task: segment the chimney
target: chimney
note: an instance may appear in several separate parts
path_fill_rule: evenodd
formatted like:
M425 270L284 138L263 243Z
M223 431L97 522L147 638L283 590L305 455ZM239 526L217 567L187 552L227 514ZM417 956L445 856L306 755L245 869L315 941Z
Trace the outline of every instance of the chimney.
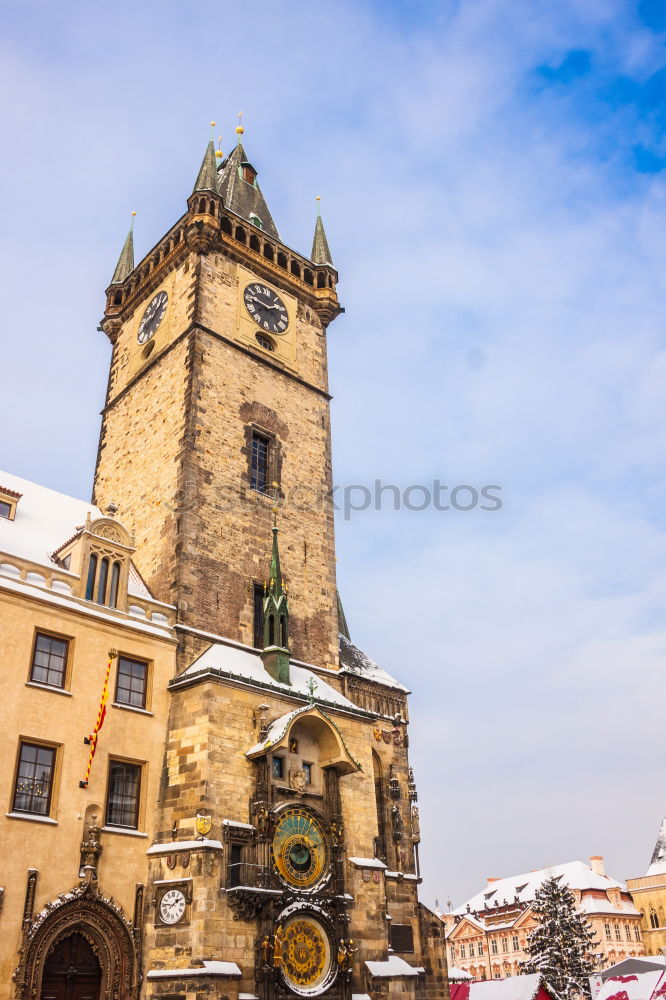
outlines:
M590 864L592 869L595 874L602 876L606 876L604 861L604 856L590 856Z

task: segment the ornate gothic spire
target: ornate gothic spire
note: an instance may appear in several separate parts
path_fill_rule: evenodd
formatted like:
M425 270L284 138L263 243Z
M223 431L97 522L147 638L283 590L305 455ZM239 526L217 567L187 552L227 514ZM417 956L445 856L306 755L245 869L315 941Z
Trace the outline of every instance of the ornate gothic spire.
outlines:
M217 169L214 142L212 138L208 144L204 156L192 193L199 191L211 191L217 194Z
M311 257L312 262L318 264L326 264L332 267L333 266L332 256L328 244L319 208L319 197L317 197L318 209L312 248Z
M114 272L111 284L120 284L124 281L134 268L133 224L133 217L132 223L124 244ZM132 218L136 213L132 211Z
M290 683L289 670L288 622L289 612L286 588L283 583L280 564L278 541L278 528L275 522L272 529L273 534L270 579L265 588L265 595L263 607L264 617L264 647L262 654L264 665L270 674L281 683Z

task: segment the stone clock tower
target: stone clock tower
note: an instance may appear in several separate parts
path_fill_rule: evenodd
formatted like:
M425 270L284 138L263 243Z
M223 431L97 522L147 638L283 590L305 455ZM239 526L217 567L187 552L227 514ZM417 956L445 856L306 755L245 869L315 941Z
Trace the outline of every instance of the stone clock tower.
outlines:
M336 591L326 337L328 325L341 311L336 292L337 277L320 217L310 258L283 244L241 142L225 160L209 143L184 215L136 266L130 232L110 285L102 327L113 347L93 495L100 508L114 502L134 538L136 565L153 595L174 608L179 664L169 687L170 705L153 840L147 846L146 898L149 908L142 945L144 975L141 996L178 1000L201 997L256 998L448 997L442 923L418 903L420 833L416 790L408 758L407 690L352 644Z

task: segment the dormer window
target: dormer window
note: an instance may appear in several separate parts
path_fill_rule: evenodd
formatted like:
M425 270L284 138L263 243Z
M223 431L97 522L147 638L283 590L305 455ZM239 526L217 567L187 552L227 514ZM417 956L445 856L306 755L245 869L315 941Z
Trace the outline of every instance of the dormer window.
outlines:
M246 162L241 164L240 168L241 178L247 183L255 187L256 176L256 172L253 167L248 163Z
M251 224L260 229L263 229L263 222L256 214L252 213L249 216L249 220Z
M22 494L0 486L0 517L10 520L14 520L18 503L22 496Z

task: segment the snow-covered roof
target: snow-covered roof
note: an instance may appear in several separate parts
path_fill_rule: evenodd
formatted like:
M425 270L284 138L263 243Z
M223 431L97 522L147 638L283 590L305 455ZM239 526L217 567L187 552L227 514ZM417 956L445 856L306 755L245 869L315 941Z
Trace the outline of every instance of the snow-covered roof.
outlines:
M451 912L468 917L467 908L473 911L483 911L485 906L491 908L497 904L512 903L516 900L520 903L527 903L532 901L537 890L546 879L559 876L572 889L605 891L611 888L616 888L626 893L626 885L606 875L597 874L585 863L578 861L572 861L567 863L493 881L480 892ZM609 910L607 902L605 908L602 900L583 900L581 906L588 912L621 912L614 908ZM623 906L620 911L638 916L638 912L631 907ZM600 910L594 910L595 901L600 906Z
M451 1000L460 1000L464 997L470 1000L534 1000L542 986L541 975L537 974L525 975L496 980L488 980L451 986Z
M228 677L257 683L265 687L270 687L281 693L310 697L310 682L315 681L314 702L357 712L358 708L323 678L320 672L315 672L292 662L290 666L291 685L277 682L265 668L259 652L253 648L219 641L214 643L199 656L183 673L178 676L178 680L210 671Z
M663 998L666 993L666 973L657 970L608 978L603 984L595 1000L654 1000L658 997Z
M0 486L22 494L17 506L14 520L0 517L0 552L15 556L46 567L56 567L52 554L74 535L85 523L88 512L93 519L105 516L94 504L74 498L0 470ZM129 573L128 590L129 595L151 599L151 595L133 565Z
M470 980L473 978L470 973L466 972L465 970L459 969L453 966L448 966L448 976L449 980Z
M339 649L342 672L350 672L381 685L409 693L409 689L403 685L382 668L366 654L360 650L348 639L340 633L339 638Z

